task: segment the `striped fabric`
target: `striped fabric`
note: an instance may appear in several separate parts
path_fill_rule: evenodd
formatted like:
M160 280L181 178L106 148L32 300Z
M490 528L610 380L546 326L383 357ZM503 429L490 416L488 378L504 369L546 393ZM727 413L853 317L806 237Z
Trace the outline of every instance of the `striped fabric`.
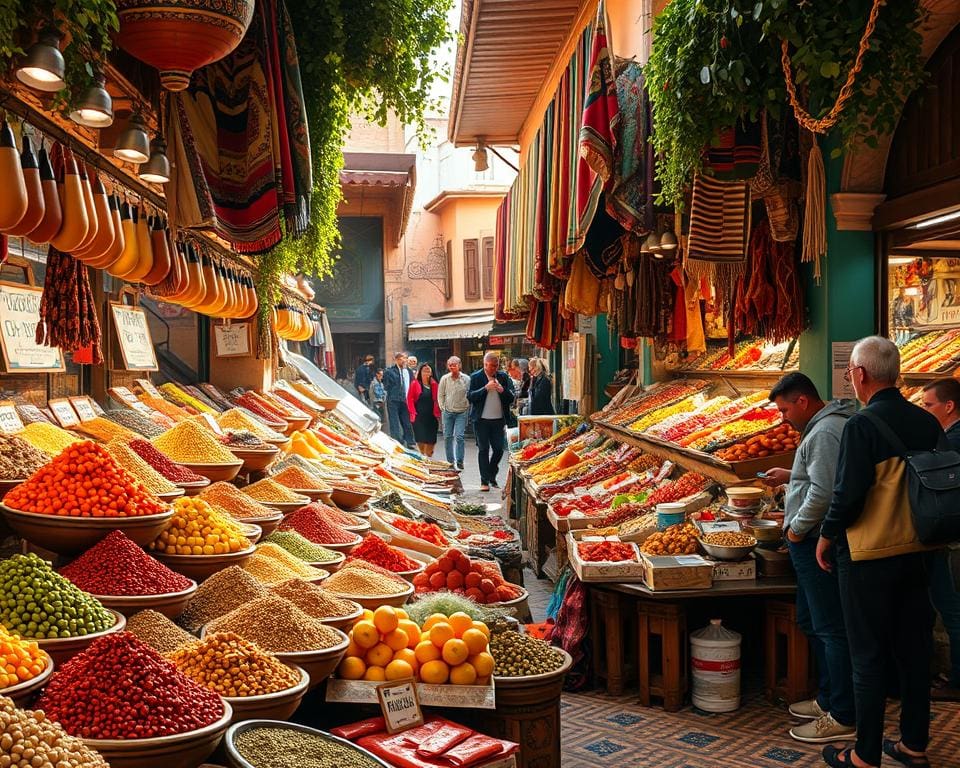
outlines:
M689 262L699 261L714 264L733 264L745 262L750 229L750 195L748 182L742 181L724 181L698 174L694 181L687 256Z

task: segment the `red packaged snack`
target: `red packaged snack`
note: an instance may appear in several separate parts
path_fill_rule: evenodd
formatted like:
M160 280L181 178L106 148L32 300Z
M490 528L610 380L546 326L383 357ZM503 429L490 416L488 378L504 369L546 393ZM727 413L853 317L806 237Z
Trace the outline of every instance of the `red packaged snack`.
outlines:
M420 743L416 751L419 757L436 757L442 755L452 748L471 737L472 729L452 723L443 723L441 727L431 736Z

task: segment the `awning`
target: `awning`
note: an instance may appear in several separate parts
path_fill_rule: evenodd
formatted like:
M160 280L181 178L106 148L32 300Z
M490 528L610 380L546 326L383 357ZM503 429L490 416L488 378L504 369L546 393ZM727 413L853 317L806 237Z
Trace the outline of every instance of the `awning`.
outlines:
M408 341L430 341L456 339L482 338L489 335L493 327L494 316L491 312L480 315L472 315L411 322L407 325Z

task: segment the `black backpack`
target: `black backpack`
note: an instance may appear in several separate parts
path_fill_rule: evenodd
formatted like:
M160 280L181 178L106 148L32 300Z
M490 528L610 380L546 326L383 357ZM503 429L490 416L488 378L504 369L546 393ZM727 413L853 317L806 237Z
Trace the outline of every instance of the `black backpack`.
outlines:
M926 545L943 545L960 541L960 453L951 449L944 435L937 449L910 451L887 423L877 415L866 409L861 411L877 428L905 463L912 520L920 542Z

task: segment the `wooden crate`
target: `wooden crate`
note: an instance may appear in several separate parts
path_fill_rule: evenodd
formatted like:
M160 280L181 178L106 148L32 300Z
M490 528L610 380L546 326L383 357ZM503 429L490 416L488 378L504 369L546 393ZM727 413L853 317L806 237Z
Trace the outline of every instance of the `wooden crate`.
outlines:
M546 518L558 533L566 533L572 530L584 529L588 527L599 520L599 516L578 517L560 516L555 513L551 505L547 504Z
M566 536L569 563L580 580L587 583L620 582L643 582L643 569L639 549L635 543L628 542L634 551L637 558L635 562L627 562L604 563L583 561L579 556L578 549L578 544L583 538L584 531L572 531ZM610 540L620 540L613 537L606 537Z
M699 558L702 563L693 564L693 560L696 556L683 555L679 556L654 556L643 554L642 561L643 582L653 591L669 590L708 589L712 587L714 564ZM685 565L684 560L691 562Z

